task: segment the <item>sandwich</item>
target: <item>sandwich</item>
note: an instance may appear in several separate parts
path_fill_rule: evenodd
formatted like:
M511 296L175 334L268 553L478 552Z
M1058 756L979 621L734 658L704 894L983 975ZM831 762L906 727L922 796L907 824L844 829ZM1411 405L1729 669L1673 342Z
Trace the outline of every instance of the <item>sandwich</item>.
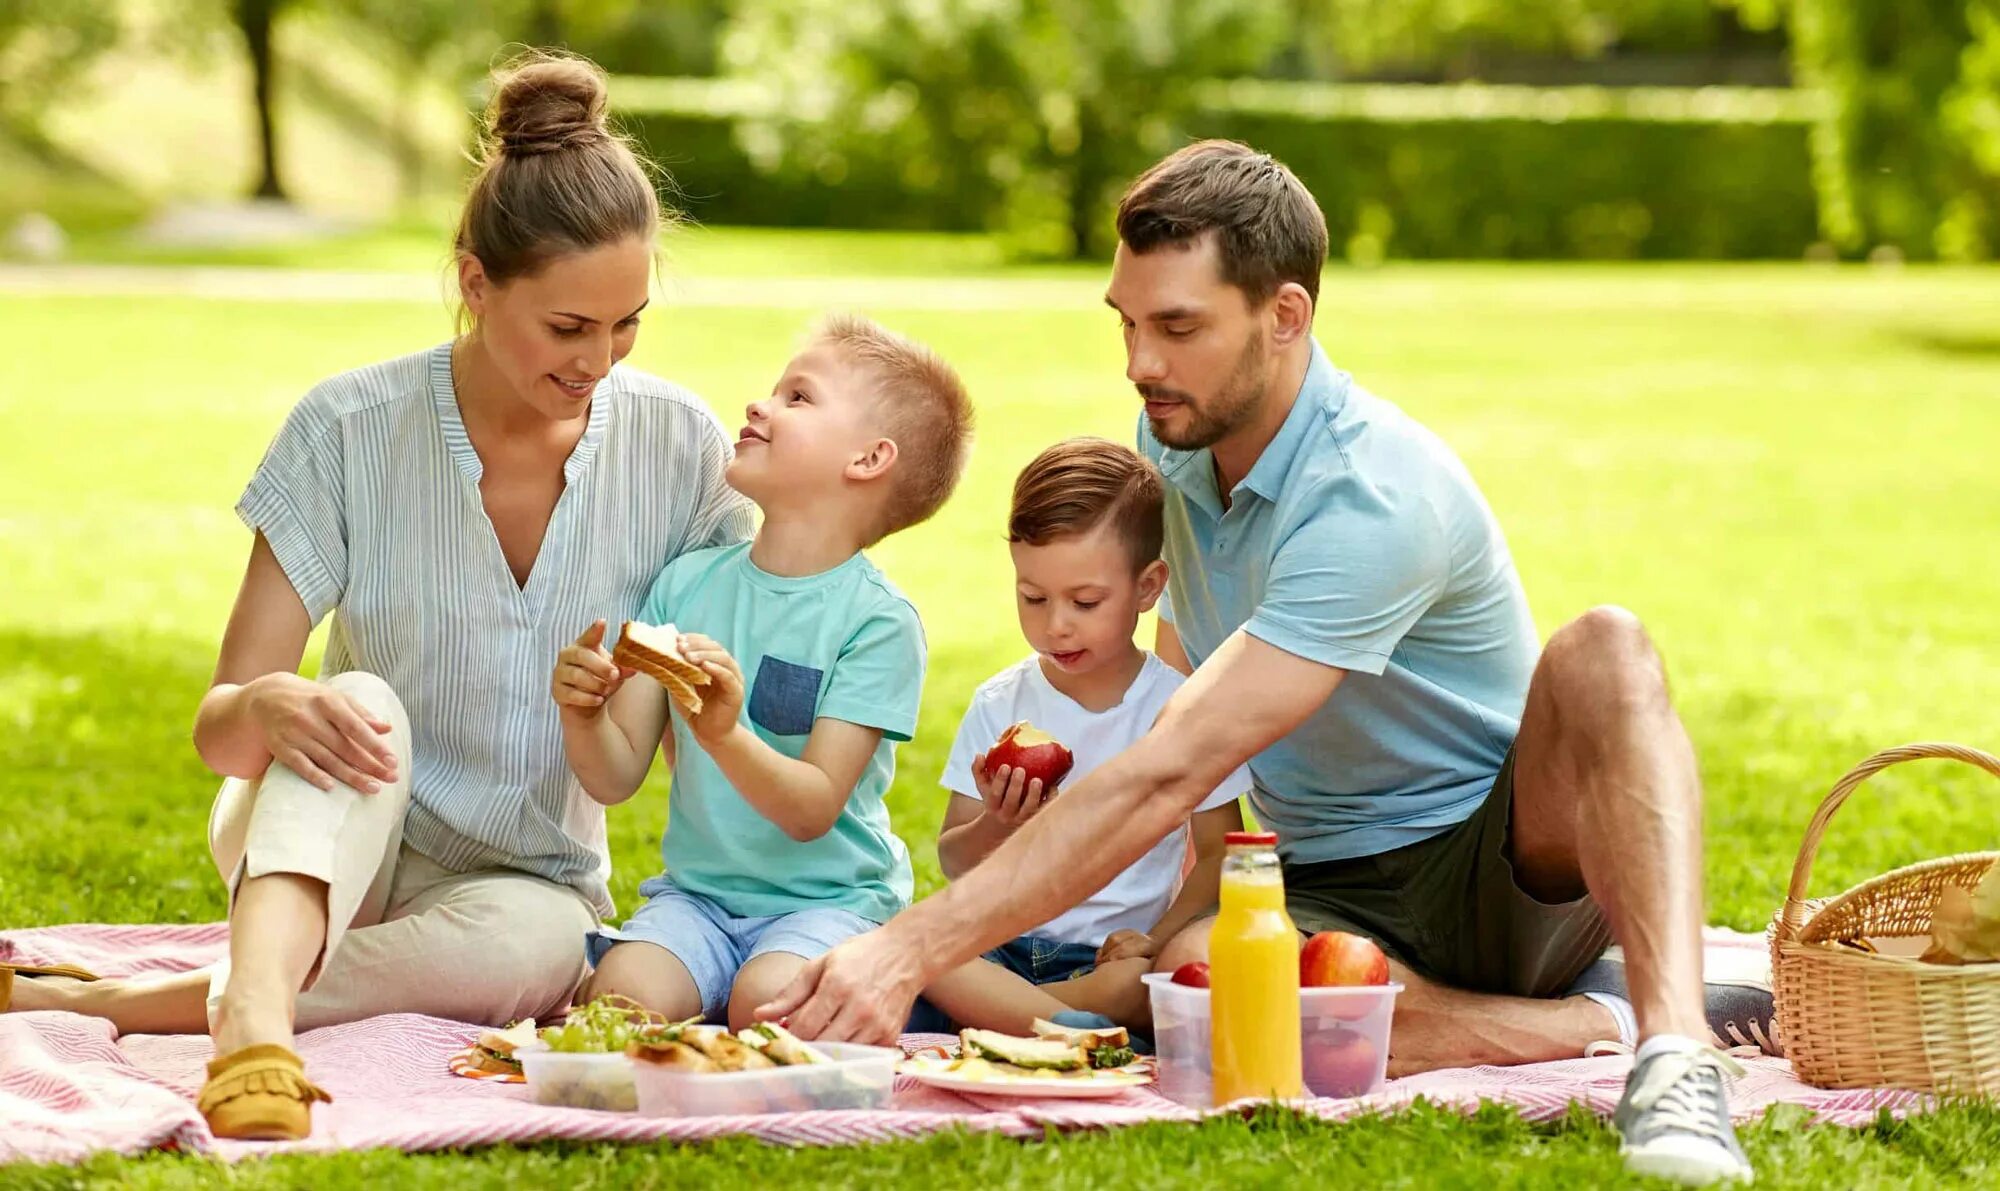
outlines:
M704 700L697 689L711 684L711 675L681 655L678 645L679 633L673 624L655 626L628 620L622 624L617 642L612 652L613 663L653 677L689 715L699 714Z
M776 1023L758 1022L740 1032L738 1038L744 1043L760 1051L780 1066L821 1064L833 1061L827 1055L799 1039L783 1026Z
M1082 1048L1088 1057L1089 1065L1094 1069L1118 1068L1136 1061L1136 1054L1131 1047L1129 1033L1123 1026L1089 1029L1061 1026L1037 1017L1031 1024L1037 1039L1060 1042Z
M1058 1040L1020 1038L988 1030L966 1029L960 1034L962 1058L980 1058L1002 1067L1036 1075L1087 1070L1090 1064L1083 1046Z
M481 1033L472 1047L472 1069L499 1074L522 1074L523 1067L515 1052L520 1047L536 1039L536 1023L531 1017L502 1030L488 1029Z
M721 1071L737 1071L770 1068L778 1065L772 1058L749 1046L724 1028L689 1029L682 1034L682 1041L708 1057Z
M722 1070L716 1062L700 1051L684 1042L662 1038L638 1040L628 1045L626 1053L632 1060L668 1069L691 1073L712 1073Z

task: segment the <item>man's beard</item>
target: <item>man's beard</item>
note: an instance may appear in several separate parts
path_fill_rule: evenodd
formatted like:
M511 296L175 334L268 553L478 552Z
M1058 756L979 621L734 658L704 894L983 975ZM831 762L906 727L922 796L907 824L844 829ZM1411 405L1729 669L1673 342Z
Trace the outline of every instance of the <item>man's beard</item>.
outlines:
M1177 451L1206 449L1250 422L1266 388L1266 354L1261 336L1251 334L1226 380L1215 397L1198 402L1190 393L1142 383L1135 387L1143 398L1179 401L1188 418L1185 430L1170 433L1158 418L1147 417L1152 434L1164 445Z

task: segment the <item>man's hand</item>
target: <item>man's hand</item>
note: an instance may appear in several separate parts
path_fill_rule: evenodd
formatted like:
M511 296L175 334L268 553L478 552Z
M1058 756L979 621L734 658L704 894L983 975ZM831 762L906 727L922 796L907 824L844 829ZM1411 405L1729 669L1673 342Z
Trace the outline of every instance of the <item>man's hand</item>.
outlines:
M1160 943L1150 935L1133 929L1120 929L1108 935L1097 953L1096 963L1101 966L1118 960L1139 958L1152 959L1159 953Z
M703 634L683 634L678 642L682 655L709 675L712 681L702 691L703 706L698 714L686 717L691 731L698 741L706 747L725 739L739 722L744 696L744 680L739 665L721 644Z
M1011 831L1031 819L1058 792L1054 789L1045 790L1040 779L1027 779L1024 770L1004 765L988 771L987 754L983 753L974 758L971 767L976 789L985 807L984 814L997 825Z
M898 1041L925 979L919 957L889 927L880 927L844 942L808 964L775 1000L755 1009L758 1020L782 1020L792 1032L807 1040L852 1042L894 1046Z

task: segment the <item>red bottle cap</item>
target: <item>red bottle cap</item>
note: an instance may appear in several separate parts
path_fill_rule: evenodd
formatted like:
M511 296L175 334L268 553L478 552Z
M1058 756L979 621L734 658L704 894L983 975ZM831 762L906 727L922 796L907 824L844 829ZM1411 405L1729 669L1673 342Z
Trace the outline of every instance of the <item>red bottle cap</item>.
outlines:
M1273 832L1227 832L1225 839L1225 846L1277 846L1278 836Z

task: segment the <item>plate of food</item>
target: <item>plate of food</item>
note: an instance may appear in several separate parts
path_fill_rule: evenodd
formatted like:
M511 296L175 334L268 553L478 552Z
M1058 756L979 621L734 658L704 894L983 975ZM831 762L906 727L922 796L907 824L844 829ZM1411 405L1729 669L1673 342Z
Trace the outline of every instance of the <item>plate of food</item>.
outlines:
M1065 1027L1037 1019L1032 1025L1034 1036L1024 1037L977 1029L962 1030L956 1054L938 1048L913 1055L898 1066L898 1072L929 1086L965 1094L1038 1098L1103 1098L1153 1083L1153 1066L1131 1051L1129 1035L1123 1028L1084 1030Z

